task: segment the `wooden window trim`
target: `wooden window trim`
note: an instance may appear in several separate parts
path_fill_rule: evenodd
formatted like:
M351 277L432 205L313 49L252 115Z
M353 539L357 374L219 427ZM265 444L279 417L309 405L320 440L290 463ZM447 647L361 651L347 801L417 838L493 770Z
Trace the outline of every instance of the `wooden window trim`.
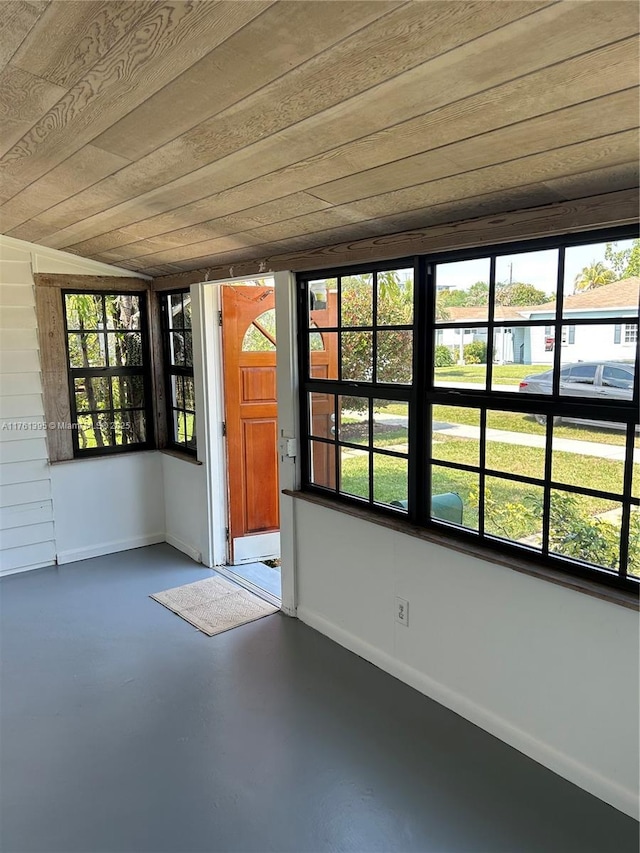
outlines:
M153 307L157 300L152 295L151 281L134 277L73 275L34 273L36 311L40 353L45 421L48 426L46 434L49 462L54 463L82 459L74 456L71 429L58 429L58 425L71 423L71 413L62 291L71 289L88 292L145 292L151 360L149 367L152 376L153 392L154 429L157 446L162 446L163 437L166 444L166 415L163 422L164 405L159 405L159 392L163 395L161 366L158 362L157 346L161 344L158 325L159 315L154 318ZM96 455L85 458L103 458Z

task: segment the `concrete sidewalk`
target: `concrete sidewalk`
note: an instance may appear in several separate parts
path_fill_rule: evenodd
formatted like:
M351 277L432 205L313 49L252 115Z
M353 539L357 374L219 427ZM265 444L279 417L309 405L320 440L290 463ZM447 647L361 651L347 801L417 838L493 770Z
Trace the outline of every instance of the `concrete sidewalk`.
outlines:
M553 437L553 451L560 451L624 462L625 456L625 446L573 439L559 438ZM520 446L544 448L546 443L545 436L493 429L486 429L487 440ZM439 422L435 422L433 426L434 431L461 438L479 439L480 431L479 427ZM640 462L640 450L635 450L634 455L634 462Z
M553 438L553 449L555 450L623 462L625 457L625 446L576 439L558 438ZM518 432L494 429L487 429L487 436L488 440L519 446L545 448L546 436L522 432ZM433 431L459 438L479 439L480 433L479 427L438 421L433 423ZM394 414L375 413L375 420L390 426L408 427L408 418ZM634 450L634 463L640 463L640 450Z

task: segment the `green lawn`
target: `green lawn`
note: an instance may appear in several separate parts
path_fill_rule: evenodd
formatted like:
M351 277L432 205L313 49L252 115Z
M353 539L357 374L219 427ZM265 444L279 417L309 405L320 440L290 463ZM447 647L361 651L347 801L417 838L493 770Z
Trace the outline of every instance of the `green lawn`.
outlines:
M523 378L529 375L548 370L550 365L518 364L509 364L505 365L493 365L492 372L494 380L499 380L499 384L518 385ZM435 378L440 381L449 380L453 382L483 382L486 376L486 363L477 365L470 365L435 368Z
M518 540L541 530L541 512L523 513L517 508L501 519L501 510L509 505L530 506L542 503L542 487L491 477L486 483L496 510L486 528L491 532ZM623 463L610 460L597 460L597 466L592 465L594 458L566 452L555 452L552 477L559 482L596 488L606 491L621 492ZM477 530L478 522L477 498L478 478L475 473L455 470L435 465L433 469L433 493L454 492L459 494L464 504L463 525ZM541 477L544 452L542 448L519 447L515 454L513 445L490 441L488 452L492 467L509 473ZM386 503L407 497L406 467L403 461L376 455L374 477L374 500ZM469 439L439 436L433 450L439 459L477 465L477 443ZM346 457L342 469L342 490L358 496L368 497L368 455ZM590 497L579 497L584 508L591 516L615 508L610 501ZM640 466L636 466L637 476L640 476Z

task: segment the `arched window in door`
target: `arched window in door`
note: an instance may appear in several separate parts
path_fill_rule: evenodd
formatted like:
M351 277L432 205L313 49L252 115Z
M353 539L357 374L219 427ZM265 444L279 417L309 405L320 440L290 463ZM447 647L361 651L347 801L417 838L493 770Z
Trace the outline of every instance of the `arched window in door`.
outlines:
M276 351L276 332L275 309L271 308L259 315L247 329L243 338L242 347L242 352L257 352ZM310 347L312 351L321 351L325 349L323 338L321 332L311 332L310 337ZM316 324L312 322L311 326L317 328Z
M276 334L275 309L271 308L259 315L251 324L246 331L242 343L242 352L258 352L275 351L276 347Z

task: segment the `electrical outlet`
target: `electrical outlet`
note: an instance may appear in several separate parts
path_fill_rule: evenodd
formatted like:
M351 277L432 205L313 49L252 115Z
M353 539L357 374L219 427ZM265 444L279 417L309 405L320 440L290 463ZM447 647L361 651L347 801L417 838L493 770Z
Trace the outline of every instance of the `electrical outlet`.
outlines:
M409 624L409 602L399 597L396 597L396 621L407 628Z

